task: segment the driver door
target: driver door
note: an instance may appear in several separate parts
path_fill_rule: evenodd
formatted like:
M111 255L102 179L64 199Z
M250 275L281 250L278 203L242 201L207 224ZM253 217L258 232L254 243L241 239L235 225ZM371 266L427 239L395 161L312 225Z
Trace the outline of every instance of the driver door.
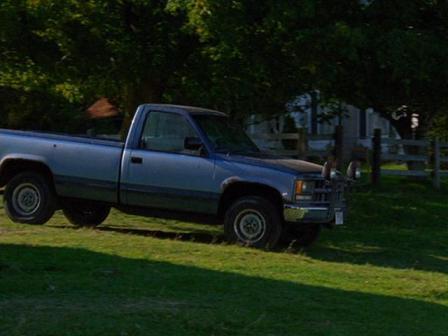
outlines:
M213 187L214 160L203 154L201 150L195 151L184 149L184 142L187 137L199 137L188 120L183 115L171 112L150 111L146 119L138 148L132 149L124 160L127 160L125 172L123 178L123 186L125 190L125 201L127 205L145 207L207 213L216 213L218 204L219 194Z

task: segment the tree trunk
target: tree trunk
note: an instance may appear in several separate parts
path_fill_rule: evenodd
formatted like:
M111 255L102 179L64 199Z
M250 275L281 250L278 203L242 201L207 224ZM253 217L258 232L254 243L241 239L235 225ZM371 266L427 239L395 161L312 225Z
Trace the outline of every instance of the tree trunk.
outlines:
M128 131L133 118L135 113L138 106L142 104L151 103L157 104L162 102L163 92L163 84L154 82L148 81L140 85L130 84L125 87L124 109L125 115L121 131L121 135L126 135Z

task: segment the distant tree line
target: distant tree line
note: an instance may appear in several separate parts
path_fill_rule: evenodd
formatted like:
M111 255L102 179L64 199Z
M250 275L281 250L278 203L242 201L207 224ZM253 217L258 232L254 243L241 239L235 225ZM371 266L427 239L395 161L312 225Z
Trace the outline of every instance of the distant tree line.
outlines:
M48 129L62 131L74 130L80 127L87 107L100 97L107 97L116 103L129 119L138 104L145 102L188 104L214 108L230 113L237 120L254 113L275 114L283 110L286 102L296 95L318 89L327 99L335 99L364 108L371 107L380 112L394 124L401 135L409 136L411 113L419 113L422 131L444 132L436 121L445 122L448 110L448 1L426 0L300 0L296 1L248 0L222 1L218 0L1 0L0 5L0 127ZM393 118L397 109L407 110L406 118Z

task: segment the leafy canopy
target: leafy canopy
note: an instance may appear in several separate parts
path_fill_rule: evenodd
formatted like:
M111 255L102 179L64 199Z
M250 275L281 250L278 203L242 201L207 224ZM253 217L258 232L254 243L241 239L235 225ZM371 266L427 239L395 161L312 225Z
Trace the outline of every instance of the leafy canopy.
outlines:
M345 0L303 0L299 1L237 0L230 1L210 0L91 0L87 1L75 0L3 0L0 4L0 55L0 101L16 117L22 108L14 108L14 103L37 115L52 115L58 110L75 111L79 113L101 95L111 98L130 115L137 104L144 102L171 102L211 107L226 111L240 119L251 113L277 114L283 111L285 103L296 95L318 89L329 100L341 100L363 108L373 107L392 120L403 135L409 130L409 119L394 120L391 115L399 108L407 107L409 113L420 113L423 126L428 127L446 113L448 90L448 6L445 1L425 0L377 0L373 1ZM41 94L49 100L48 112L37 109L30 97ZM27 118L16 118L18 125Z

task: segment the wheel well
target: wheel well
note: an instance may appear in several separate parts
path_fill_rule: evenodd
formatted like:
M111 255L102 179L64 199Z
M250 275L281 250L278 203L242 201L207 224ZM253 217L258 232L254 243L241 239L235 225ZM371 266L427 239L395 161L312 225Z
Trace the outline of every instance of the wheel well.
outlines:
M18 159L13 159L5 162L2 166L0 170L0 187L4 187L11 179L17 175L26 171L30 171L39 173L48 178L52 185L54 185L53 175L51 171L48 166L43 163L34 161Z
M218 211L218 215L222 218L227 210L232 204L236 200L242 197L247 196L258 196L267 199L273 203L280 211L283 205L283 200L281 195L278 190L275 189L266 185L254 183L240 182L236 182L226 188L222 196L221 195Z

